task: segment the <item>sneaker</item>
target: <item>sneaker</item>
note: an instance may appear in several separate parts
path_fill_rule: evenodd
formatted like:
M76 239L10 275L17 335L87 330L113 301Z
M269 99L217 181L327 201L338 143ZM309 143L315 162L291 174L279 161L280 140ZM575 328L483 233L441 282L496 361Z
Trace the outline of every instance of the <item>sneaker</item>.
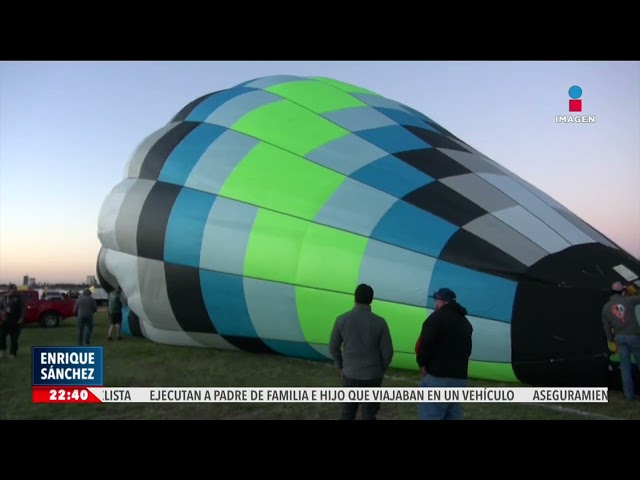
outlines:
M112 341L113 339L110 335L107 339L108 341Z

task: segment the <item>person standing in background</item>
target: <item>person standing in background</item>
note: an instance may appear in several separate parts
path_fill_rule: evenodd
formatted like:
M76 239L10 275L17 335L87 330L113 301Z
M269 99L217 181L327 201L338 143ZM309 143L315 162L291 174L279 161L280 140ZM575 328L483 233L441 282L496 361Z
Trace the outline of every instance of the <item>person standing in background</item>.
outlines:
M122 289L119 285L116 289L109 293L108 300L108 314L110 322L107 341L113 341L112 333L115 328L117 340L121 340L122 308L123 304L122 297Z
M432 295L435 301L435 311L429 315L423 324L416 348L416 359L421 375L420 386L424 388L431 388L450 387L459 388L467 386L469 360L472 352L472 342L473 328L466 316L468 312L464 306L460 305L457 301L455 292L448 288L441 288ZM418 403L418 415L420 420L463 420L463 408L461 403L457 402L427 403Z
M0 299L0 331L0 358L3 358L7 349L7 337L10 337L10 343L9 358L15 358L18 350L18 342L26 309L21 296L17 294L17 288L15 284L9 284L9 292Z
M89 289L85 289L76 301L74 308L74 313L77 317L78 327L78 334L77 341L78 345L89 345L94 325L94 315L97 311L97 304Z
M615 282L611 288L611 295L609 301L603 306L601 314L603 325L609 348L614 353L618 350L620 361L621 380L625 398L630 401L634 400L636 390L633 380L633 367L632 356L634 357L636 364L640 366L640 326L635 312L636 306L640 304L640 295L628 295L629 289L620 282Z
M330 338L329 349L332 357L341 374L343 386L348 388L361 387L381 387L384 375L391 363L394 353L392 341L388 325L385 319L371 311L371 306L374 296L372 287L365 284L359 284L355 291L355 305L351 310L337 317ZM343 403L340 420L355 420L360 403L352 402ZM362 403L362 420L375 420L380 407L379 403Z

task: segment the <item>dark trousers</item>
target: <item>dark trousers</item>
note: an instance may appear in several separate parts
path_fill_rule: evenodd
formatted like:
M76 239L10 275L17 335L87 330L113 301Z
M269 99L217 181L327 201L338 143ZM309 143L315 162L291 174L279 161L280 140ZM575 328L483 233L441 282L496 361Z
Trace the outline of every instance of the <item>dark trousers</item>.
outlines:
M78 317L77 324L78 322L78 333L77 342L79 346L85 344L89 346L93 329L93 317Z
M380 403L343 403L340 418L342 420L355 420L359 407L361 407L361 416L362 420L376 420L376 416L380 408ZM381 387L383 378L368 380L360 380L343 377L343 387L351 388L360 387Z
M18 350L18 341L21 330L21 325L18 324L17 321L5 321L0 325L0 351L7 351L7 337L10 336L10 348L9 355L16 355Z

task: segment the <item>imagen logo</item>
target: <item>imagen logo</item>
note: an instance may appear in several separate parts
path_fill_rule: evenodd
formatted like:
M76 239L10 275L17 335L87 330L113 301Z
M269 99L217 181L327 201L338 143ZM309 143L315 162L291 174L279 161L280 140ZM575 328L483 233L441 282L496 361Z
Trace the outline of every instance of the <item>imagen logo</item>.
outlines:
M568 93L570 98L569 103L569 112L582 112L582 102L581 98L583 93L581 87L574 85L569 89Z
M573 85L568 89L569 103L569 112L583 112L583 107L582 99L583 93L583 89L577 85ZM595 115L555 115L555 123L596 123Z

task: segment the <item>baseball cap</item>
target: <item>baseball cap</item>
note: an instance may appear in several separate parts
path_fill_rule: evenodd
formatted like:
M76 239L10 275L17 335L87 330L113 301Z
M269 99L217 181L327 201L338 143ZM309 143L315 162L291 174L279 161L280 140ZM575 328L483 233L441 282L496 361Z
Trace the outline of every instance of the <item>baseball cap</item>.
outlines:
M441 300L445 301L450 302L456 299L456 295L455 292L448 288L440 288L433 294L433 298L437 300Z
M619 281L617 281L613 283L611 289L613 291L620 292L624 290L625 290L625 286Z

